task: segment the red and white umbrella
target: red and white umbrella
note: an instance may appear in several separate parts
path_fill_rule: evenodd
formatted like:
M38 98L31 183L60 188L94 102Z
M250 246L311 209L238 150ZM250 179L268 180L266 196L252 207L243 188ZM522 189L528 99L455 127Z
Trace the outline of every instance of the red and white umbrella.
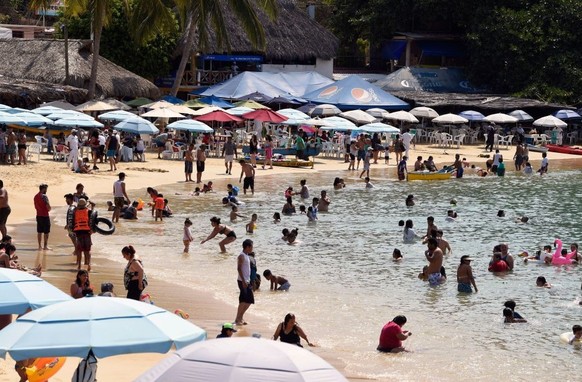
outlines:
M207 121L228 122L239 122L243 121L243 119L225 112L226 111L219 110L215 111L196 117L195 119L201 121Z

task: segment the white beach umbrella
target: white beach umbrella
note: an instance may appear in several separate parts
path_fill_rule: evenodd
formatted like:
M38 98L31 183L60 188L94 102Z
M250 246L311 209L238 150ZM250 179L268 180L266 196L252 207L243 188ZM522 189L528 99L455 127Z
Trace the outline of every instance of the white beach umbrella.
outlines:
M104 111L114 110L118 109L118 108L110 104L103 101L99 101L94 100L90 101L89 101L77 106L75 110L83 112Z
M483 114L477 111L471 110L465 110L467 111L463 111L460 113L458 115L470 121L482 121L485 117Z
M237 116L240 116L247 113L254 111L255 109L239 106L241 107L236 107L224 110L229 114Z
M0 110L4 111L10 109L11 109L13 108L9 106L4 104L0 104Z
M381 133L396 134L400 133L400 129L391 125L379 122L373 122L375 123L371 123L358 127L363 131L371 134L376 133Z
M121 121L125 120L129 118L132 118L136 116L135 114L124 110L117 110L98 115L98 118L102 120Z
M297 109L287 108L286 109L282 109L277 111L278 113L283 115L289 118L290 119L308 119L311 117L310 116L303 112Z
M367 113L379 119L386 119L389 117L390 113L387 111L383 109L379 108L369 108L371 109L367 109L366 112Z
M317 117L305 120L301 120L301 124L311 126L323 127L325 126L329 127L335 125L331 122L327 121L318 117ZM284 122L287 123L287 121Z
M18 113L17 116L22 119L26 122L28 126L34 126L53 125L53 121L52 120L41 115L30 112L21 112L23 113Z
M82 119L82 118L90 120L94 120L94 118L90 116L80 112L72 110L62 110L50 114L46 116L48 118L52 120L56 120L68 118L77 118Z
M434 109L427 107L416 107L411 110L410 111L411 114L418 118L423 118L432 119L438 117L439 115Z
M208 106L194 111L194 113L190 115L199 116L201 116L216 111L224 111L226 110L219 107L213 106ZM251 112L253 110L252 108Z
M420 122L419 121L414 115L409 112L402 110L401 110L389 114L388 119L397 120L403 122L416 123Z
M93 128L103 128L104 126L103 124L92 119L70 117L70 118L61 119L54 121L54 125L58 126L62 126L74 128L74 127Z
M176 130L180 130L194 132L207 133L211 133L215 131L212 128L204 123L196 120L188 119L183 119L185 120L180 120L167 125L167 128Z
M186 118L181 114L171 110L171 108L167 108L161 107L163 108L157 108L150 111L141 115L140 116L140 117L145 118L145 117L156 118Z
M147 120L136 116L132 118L122 121L115 125L115 128L118 130L127 132L135 134L155 134L159 133L159 130L154 124Z
M485 120L483 121L498 123L517 123L519 120L515 117L502 113L497 113L486 116L483 120Z
M179 113L185 115L193 115L194 111L194 110L186 106L182 105L175 105L168 108L168 109L174 112Z
M311 110L310 115L313 117L318 116L323 117L336 115L342 112L341 111L341 110L334 105L328 104L320 104L322 105L318 105Z
M443 124L461 124L468 123L467 119L458 115L450 113L448 113L435 118L431 121L434 123Z
M533 125L536 126L552 128L558 127L563 128L567 127L567 123L564 122L558 118L555 117L551 115L549 115L538 119L533 122Z
M161 101L158 101L143 105L144 106L140 106L140 108L149 109L168 108L172 106L174 106L175 105L171 103L164 100L159 100Z
M355 110L352 110L340 113L339 116L347 119L355 123L360 124L365 124L375 122L377 119L371 115L359 109Z
M514 117L523 122L528 121L533 121L534 119L533 117L526 112L522 110L515 110L511 112L510 111L509 115Z
M0 124L11 124L16 125L27 126L27 122L23 119L19 117L18 118L18 114L13 114L15 115L2 111L0 111Z
M45 116L49 115L56 112L63 111L65 110L54 106L42 106L31 110L31 112L37 114Z
M115 110L126 110L124 111L130 110L133 108L124 103L116 99L110 98L108 99L106 99L102 102L104 102L111 105L115 107Z
M324 126L320 128L323 130L347 131L349 130L359 130L359 128L352 122L344 118L335 116L333 117L328 117L323 119L324 122L329 124L332 126Z

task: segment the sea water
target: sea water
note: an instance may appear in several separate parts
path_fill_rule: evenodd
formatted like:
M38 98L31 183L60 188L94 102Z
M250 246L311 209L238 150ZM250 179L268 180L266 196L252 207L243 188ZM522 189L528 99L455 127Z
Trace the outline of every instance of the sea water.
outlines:
M122 263L120 248L133 243L143 261L148 275L202 290L209 290L218 298L233 305L232 316L216 318L220 322L234 319L238 293L236 285L236 257L245 238L253 239L259 273L268 268L275 274L285 276L292 285L289 292L271 292L265 279L249 312L268 318L273 330L288 312L293 312L311 341L336 353L345 364L347 375L378 380L420 381L479 380L579 380L581 350L559 342L559 334L570 331L573 324L582 324L582 306L578 305L580 293L580 266L559 267L525 263L516 255L525 250L531 254L558 237L563 238L565 246L582 239L580 224L582 172L573 170L552 172L542 177L508 173L506 177L467 177L459 180L402 182L394 181L393 174L377 170L373 175L374 188L367 190L354 172L325 172L259 177L256 181L257 193L238 198L245 203L238 212L248 218L230 224L228 217L231 208L224 208L220 201L226 194L225 182L215 182L215 192L198 196L189 195L195 184L177 183L157 188L169 201L175 215L155 224L148 210L141 211L139 221L122 221L114 235L98 241L100 255ZM422 243L403 244L399 220L412 219L419 235L426 233L426 218L432 215L454 251L444 259L449 281L435 289L416 277L426 262ZM284 203L283 191L291 184L297 191L302 178L307 179L311 197L319 196L321 190L327 190L331 203L328 213L320 213L317 223L308 223L305 215L283 216L280 224L272 224L272 214L280 211ZM404 344L413 352L395 355L375 352L381 327L396 315L405 315L408 321L404 328L414 333ZM515 271L503 276L490 274L487 270L493 246L506 241L515 258ZM470 255L479 292L469 295L457 293L456 271L461 255ZM237 233L238 239L227 247L228 254L219 253L218 243L224 236L199 244L212 230L209 219L216 215ZM503 324L502 309L506 299L515 299L519 313L529 321L525 324ZM192 229L195 239L188 254L182 254L183 221L187 216L194 222ZM281 228L299 228L298 244L289 246L281 239ZM245 234L245 226L253 212L259 216L255 234ZM336 192L331 185L337 175L346 178L347 187ZM544 275L554 288L537 288L534 281ZM391 261L394 247L402 250L404 261L397 263ZM458 221L448 223L445 219L448 208L458 212ZM408 194L414 194L416 206L406 207L404 201ZM130 197L148 199L145 190L130 193ZM529 223L516 223L515 217L529 216ZM296 207L310 202L294 197ZM499 209L505 210L507 217L496 217ZM106 197L97 199L103 206ZM454 197L456 206L449 204Z

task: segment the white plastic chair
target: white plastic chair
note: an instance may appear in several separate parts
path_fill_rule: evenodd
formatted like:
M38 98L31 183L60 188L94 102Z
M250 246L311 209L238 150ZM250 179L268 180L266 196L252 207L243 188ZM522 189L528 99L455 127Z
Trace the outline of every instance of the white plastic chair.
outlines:
M506 147L508 150L510 145L511 147L511 143L513 139L514 135L510 135L506 136L499 136L498 143L499 146L503 146L502 145L506 146Z
M452 144L456 144L458 150L460 147L460 145L463 145L466 134L459 134L461 135L454 136L452 142Z
M447 133L440 133L440 146L443 147L451 147L453 142L453 136Z
M36 135L35 138L37 144L41 145L41 152L44 148L44 151L47 151L48 142L49 141L42 136L38 135Z
M41 145L37 143L33 143L28 146L26 156L27 154L28 161L35 153L37 156L37 162L41 161L40 160L40 156L42 149L42 145Z
M567 138L569 139L569 144L571 145L577 141L578 137L578 133L576 132L571 132L567 134Z

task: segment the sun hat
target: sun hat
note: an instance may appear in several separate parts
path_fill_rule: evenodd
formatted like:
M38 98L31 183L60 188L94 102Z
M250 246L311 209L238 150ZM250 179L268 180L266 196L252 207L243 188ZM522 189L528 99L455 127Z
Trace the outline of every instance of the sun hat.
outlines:
M228 322L222 325L222 329L228 330L232 330L233 332L237 332L237 331L234 327L232 323Z
M465 255L461 257L461 262L464 261L473 261L473 260L470 256L466 255Z

